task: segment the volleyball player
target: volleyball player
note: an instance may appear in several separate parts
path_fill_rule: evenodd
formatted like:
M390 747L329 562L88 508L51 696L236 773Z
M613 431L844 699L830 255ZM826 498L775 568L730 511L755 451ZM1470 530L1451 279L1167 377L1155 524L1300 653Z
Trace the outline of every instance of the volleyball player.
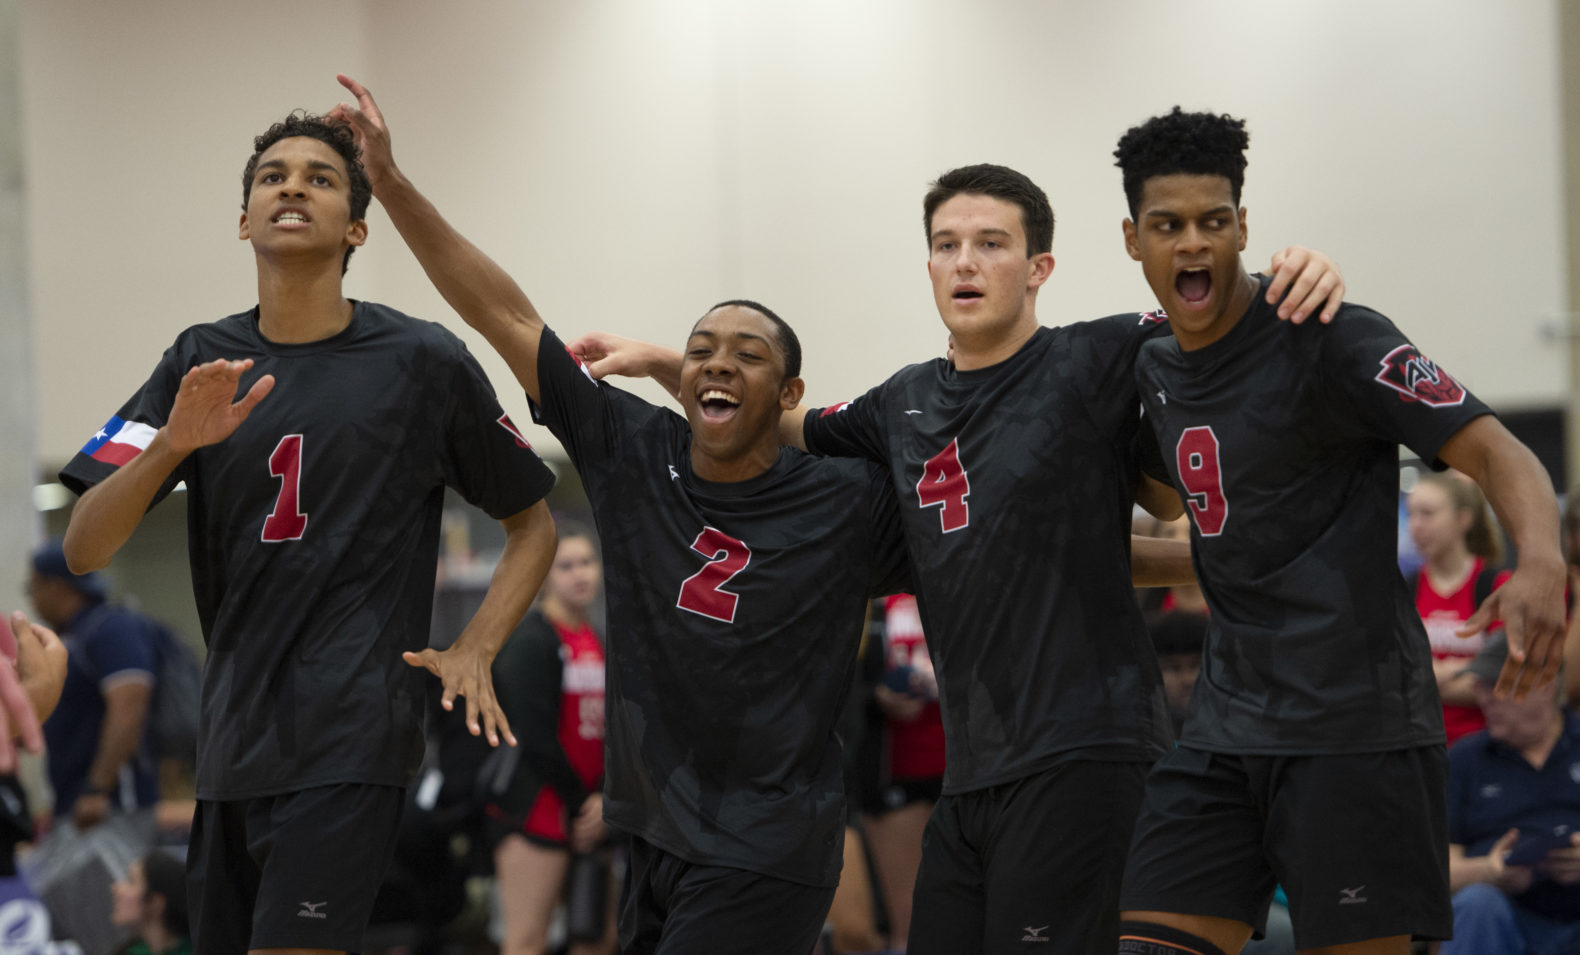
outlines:
M258 306L180 334L141 388L65 467L60 479L80 494L65 538L66 557L77 572L100 568L131 535L147 509L185 482L192 580L207 649L195 780L198 804L188 859L195 947L202 952L357 951L389 861L406 786L422 759L423 666L442 678L446 707L463 694L472 732L513 741L491 690L490 663L528 606L554 554L554 528L543 499L553 477L507 419L480 367L453 333L381 305L344 298L341 278L354 249L364 243L370 188L349 129L318 117L293 115L258 137L244 173L239 237L251 244L257 265ZM444 488L448 486L503 523L505 551L482 606L448 651L426 651Z
M1248 138L1241 119L1176 109L1126 132L1116 151L1130 208L1124 239L1169 317L1173 335L1145 343L1137 363L1137 384L1171 481L1189 503L1195 565L1211 611L1204 661L1180 742L1152 771L1125 878L1121 953L1235 953L1263 920L1276 882L1286 889L1298 947L1326 952L1405 953L1413 936L1444 939L1453 929L1448 893L1444 731L1428 641L1395 562L1399 443L1408 444L1424 461L1456 467L1481 485L1516 542L1519 567L1465 626L1471 634L1496 617L1509 629L1511 653L1498 689L1521 696L1536 682L1551 682L1562 653L1565 571L1557 540L1558 514L1550 480L1537 459L1452 377L1420 353L1390 321L1369 309L1347 304L1324 332L1280 322L1266 301L1266 280L1247 274L1240 258L1248 235L1240 197Z
M609 614L607 639L605 819L631 839L630 864L619 918L622 952L807 953L815 946L839 878L845 810L840 749L834 731L851 679L869 596L903 590L909 581L893 491L882 469L862 462L821 458L779 446L779 419L801 399L800 346L791 328L764 305L738 299L707 310L690 331L680 378L685 418L593 379L542 320L515 282L452 228L394 165L385 124L367 89L341 76L359 103L335 108L357 130L376 195L441 294L502 355L533 403L535 417L561 440L584 482L603 546Z

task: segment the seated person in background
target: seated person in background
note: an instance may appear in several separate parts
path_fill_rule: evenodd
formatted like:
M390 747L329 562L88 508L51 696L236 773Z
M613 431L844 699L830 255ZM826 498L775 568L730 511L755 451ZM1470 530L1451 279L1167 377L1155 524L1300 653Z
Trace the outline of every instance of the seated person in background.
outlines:
M1149 617L1149 629L1162 674L1166 702L1176 739L1182 730L1192 691L1199 675L1208 622L1206 614L1178 610Z
M1442 946L1440 955L1580 952L1580 717L1562 710L1555 693L1562 681L1534 688L1523 701L1494 697L1493 690L1507 652L1503 634L1493 636L1470 665L1487 729L1464 738L1450 750L1449 803L1450 883L1453 890L1454 938Z
M113 884L113 924L135 930L136 937L119 950L120 955L192 955L194 949L189 935L185 864L168 853L157 849L131 864L124 879Z
M1418 573L1407 581L1430 642L1437 685L1442 698L1446 735L1448 744L1485 726L1477 703L1475 681L1463 668L1483 648L1489 636L1486 629L1464 638L1457 632L1487 597L1511 575L1501 568L1502 541L1479 487L1459 474L1426 472L1421 475L1408 498L1409 533L1424 562Z

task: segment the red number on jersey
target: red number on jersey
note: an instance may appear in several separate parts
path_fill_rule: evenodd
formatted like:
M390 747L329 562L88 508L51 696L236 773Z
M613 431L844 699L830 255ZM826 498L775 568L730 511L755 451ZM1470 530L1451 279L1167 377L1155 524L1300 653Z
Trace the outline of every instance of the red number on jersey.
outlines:
M705 527L691 546L693 550L707 558L708 562L696 573L682 583L677 605L681 609L732 624L739 597L737 594L723 590L723 586L748 565L752 552L745 543L711 527Z
M1223 491L1218 439L1210 426L1198 426L1185 429L1176 447L1177 465L1181 481L1187 492L1187 503L1193 515L1199 532L1205 537L1214 537L1222 533L1228 514L1228 503Z
M269 459L270 476L281 479L281 487L273 511L265 520L261 539L266 542L278 542L301 539L309 516L301 512L299 499L302 439L300 433L282 437Z
M969 522L969 510L967 501L970 491L968 476L959 459L957 438L943 450L925 463L923 473L916 486L920 508L939 506L942 532L947 533L966 527Z

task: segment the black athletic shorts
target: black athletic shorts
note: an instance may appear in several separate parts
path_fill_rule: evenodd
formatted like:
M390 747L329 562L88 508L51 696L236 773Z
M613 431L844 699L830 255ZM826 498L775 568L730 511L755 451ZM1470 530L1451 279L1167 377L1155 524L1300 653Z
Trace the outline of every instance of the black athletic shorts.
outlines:
M391 862L404 800L402 787L361 784L340 784L251 799L197 802L187 865L194 950L209 955L242 955L252 948L296 948L359 951L376 896Z
M1317 756L1244 756L1178 748L1160 761L1148 779L1145 800L1125 876L1122 908L1235 919L1262 933L1275 885L1281 883L1288 898L1298 948L1305 949L1406 934L1422 939L1447 939L1453 930L1448 877L1446 805L1447 759L1443 745L1384 752Z
M973 955L977 953L1114 953L1118 939L1118 892L1148 764L1072 759L1036 774L1006 784L940 798L924 832L922 858L916 884L908 948L909 955Z
M619 950L626 955L759 955L809 955L815 949L836 889L804 885L737 868L693 864L632 836L619 913Z

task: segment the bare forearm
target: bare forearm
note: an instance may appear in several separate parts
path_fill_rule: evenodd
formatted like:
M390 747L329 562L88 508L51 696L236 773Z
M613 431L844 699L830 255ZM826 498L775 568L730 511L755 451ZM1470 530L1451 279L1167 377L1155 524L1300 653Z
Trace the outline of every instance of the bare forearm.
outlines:
M100 791L109 791L115 787L121 767L134 758L141 740L151 694L151 686L139 683L118 685L107 694L106 714L101 729L98 747L87 776L87 785Z
M1197 583L1192 563L1190 543L1186 541L1132 535L1132 584L1137 587L1160 587Z
M537 349L544 323L525 294L513 279L489 257L454 229L405 176L396 171L375 184L375 194L437 291L468 325L480 332L510 366L522 386L535 401L539 397L537 381Z
M1492 417L1486 416L1470 423L1446 443L1440 454L1444 462L1468 475L1480 486L1501 523L1512 539L1522 564L1528 559L1562 562L1559 540L1560 519L1550 477L1535 455Z
M782 414L780 422L780 440L782 445L791 446L803 450L807 450L804 434L804 424L808 411L807 407L802 404Z
M75 573L84 573L104 567L133 533L164 483L189 452L173 449L165 430L161 428L144 451L113 474L83 494L73 510L62 544L68 563Z
M507 532L506 544L481 605L457 641L484 652L491 658L495 656L526 613L553 561L557 537L553 520L546 503L541 501L526 510L503 521Z

